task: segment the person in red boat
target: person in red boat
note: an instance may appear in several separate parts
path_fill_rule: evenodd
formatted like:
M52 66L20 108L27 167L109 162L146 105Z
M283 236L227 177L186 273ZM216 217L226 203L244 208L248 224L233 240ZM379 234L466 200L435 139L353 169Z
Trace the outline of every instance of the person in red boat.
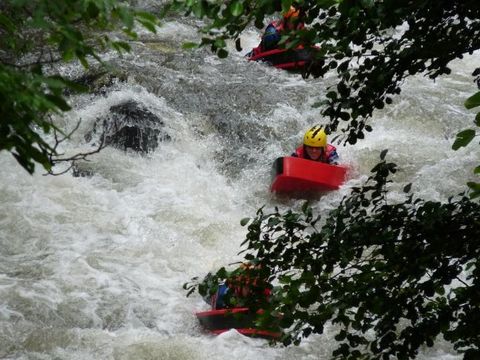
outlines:
M209 300L213 310L218 310L228 308L232 308L245 306L248 303L252 305L263 300L268 300L271 293L270 285L259 278L255 274L261 269L261 265L254 266L243 262L237 270L238 274L229 279L225 282L219 285L216 294ZM249 302L246 298L250 298Z
M284 33L289 31L301 29L305 26L300 20L300 11L295 8L296 7L291 6L289 10L285 12L280 20L274 21L267 25L261 41L260 46L261 51L266 51L276 49L281 38Z
M338 165L339 159L336 149L333 145L327 143L327 135L322 126L315 125L306 132L304 136L303 144L296 149L292 156L330 164L334 165Z

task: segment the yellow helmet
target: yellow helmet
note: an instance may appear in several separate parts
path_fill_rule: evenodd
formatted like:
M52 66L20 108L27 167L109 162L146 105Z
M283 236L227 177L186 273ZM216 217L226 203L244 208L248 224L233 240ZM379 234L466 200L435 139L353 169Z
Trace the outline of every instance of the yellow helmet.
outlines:
M291 6L289 10L284 13L283 16L285 19L296 18L299 16L299 10L295 9L295 7Z
M305 133L304 138L304 145L305 145L313 147L321 147L325 148L327 145L327 136L322 126L315 125Z

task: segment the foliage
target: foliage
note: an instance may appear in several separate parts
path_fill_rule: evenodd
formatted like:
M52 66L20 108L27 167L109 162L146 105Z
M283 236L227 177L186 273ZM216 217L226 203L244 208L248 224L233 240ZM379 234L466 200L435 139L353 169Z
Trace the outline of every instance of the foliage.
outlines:
M456 150L461 147L466 146L477 136L476 129L466 129L457 134L456 139L452 147L455 151ZM464 106L468 109L474 108L480 106L480 91L475 94L467 99ZM472 182L466 183L471 190L470 198L476 198L480 196L480 183ZM475 118L474 123L477 127L480 127L480 112L477 113ZM477 166L474 170L474 174L480 174L480 166ZM478 69L474 73L478 78L476 79L480 79L480 69Z
M371 170L373 174L363 187L353 188L350 196L344 198L339 206L324 219L314 215L312 208L305 204L301 212L288 211L267 213L260 209L255 218L249 221L248 232L244 243L247 260L261 264L269 283L275 284L270 301L262 304L267 318L272 319L277 313L282 313L281 325L289 330L283 340L284 344L297 343L312 334L321 334L328 321L335 325L337 348L332 355L339 359L413 359L421 346L433 346L440 336L451 342L458 351L464 353L464 359L478 359L480 355L480 333L477 323L480 318L480 206L463 195L443 203L421 200L409 194L410 184L404 188L406 201L391 205L387 198L388 175L396 171L396 165L385 161L383 151L381 162ZM229 274L221 272L210 276L210 285L214 275L220 280Z
M0 124L0 150L8 150L29 173L33 173L36 163L40 163L46 170L50 170L56 155L56 148L45 139L45 135L53 132L68 136L52 123L50 115L71 110L65 98L66 90L79 91L84 88L59 75L51 75L53 69L45 67L60 61L79 60L86 69L92 58L101 62L99 52L111 47L119 52L129 51L130 47L126 41L112 39L106 32L119 28L127 37L135 38L134 26L137 21L151 31L155 31L156 20L153 15L133 9L117 0L74 0L70 1L50 0L27 1L23 0L5 0L0 5L0 102L2 106L0 112L2 120Z

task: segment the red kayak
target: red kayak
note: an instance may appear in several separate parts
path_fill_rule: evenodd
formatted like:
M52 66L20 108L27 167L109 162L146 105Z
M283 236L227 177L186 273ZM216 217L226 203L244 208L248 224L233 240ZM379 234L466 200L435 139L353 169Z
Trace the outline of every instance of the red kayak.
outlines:
M347 167L342 166L332 165L296 157L282 157L275 160L273 167L273 181L271 187L271 192L295 194L304 192L313 193L330 191L338 189L342 185L346 178Z
M213 310L201 312L197 312L196 315L201 325L208 331L213 334L217 335L233 329L244 335L252 337L258 337L268 339L276 339L281 336L281 332L272 330L260 329L255 326L256 313L252 312L247 308L231 308L229 309Z
M305 48L301 46L295 49L275 49L267 51L262 51L259 46L246 55L250 61L262 61L280 69L302 71L310 65L312 61L314 52L319 49L315 47L309 48Z

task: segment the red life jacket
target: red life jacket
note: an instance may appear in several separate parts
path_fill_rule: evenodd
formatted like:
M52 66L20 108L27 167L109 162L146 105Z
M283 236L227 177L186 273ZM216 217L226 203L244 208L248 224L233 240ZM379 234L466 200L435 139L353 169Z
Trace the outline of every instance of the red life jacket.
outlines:
M335 150L336 152L336 147L330 144L327 144L325 151L324 150L318 160L314 160L314 161L318 161L326 163L329 163L329 159L331 155ZM304 149L304 145L300 145L295 151L296 156L300 158L303 158L311 160L307 155Z

